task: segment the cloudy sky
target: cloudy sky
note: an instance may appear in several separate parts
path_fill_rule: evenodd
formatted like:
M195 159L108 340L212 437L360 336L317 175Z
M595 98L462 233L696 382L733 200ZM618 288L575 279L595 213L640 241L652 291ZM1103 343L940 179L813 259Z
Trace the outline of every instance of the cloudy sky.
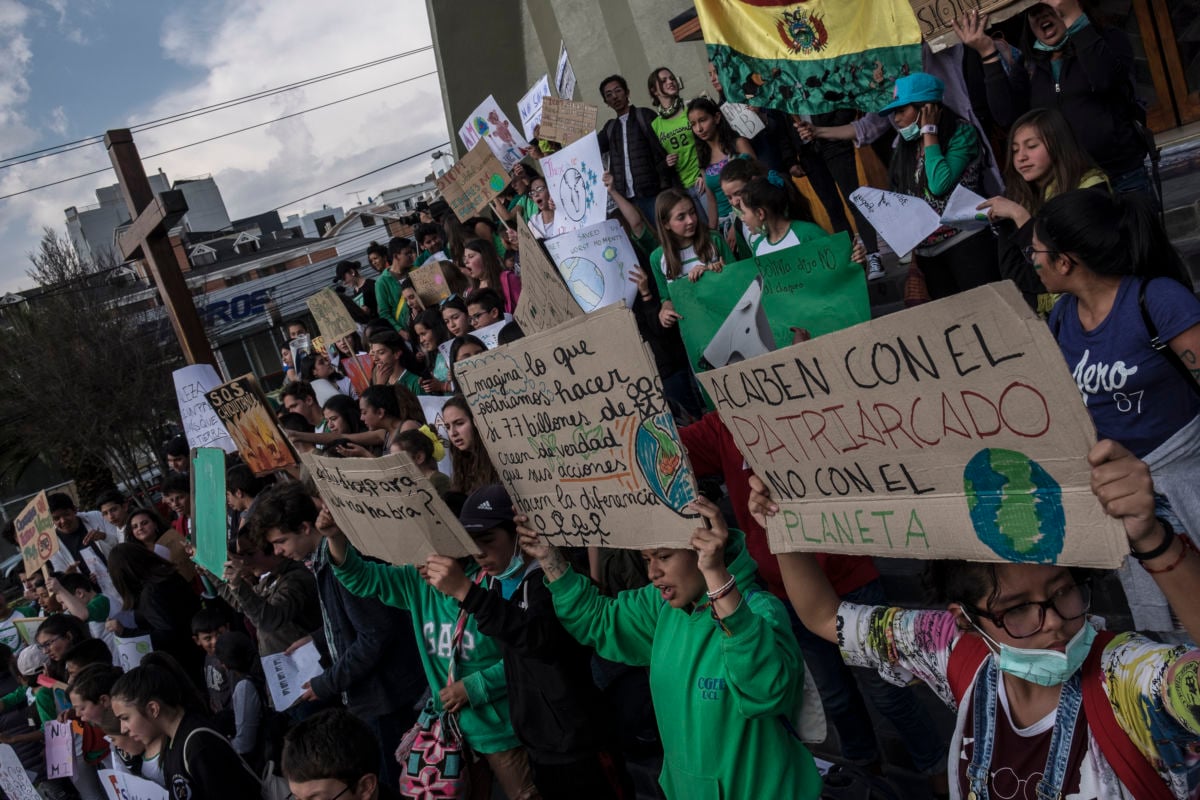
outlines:
M255 0L0 0L0 158L7 158L291 83L430 45L430 33L423 0L364 0L352 4ZM147 161L147 173L162 168L172 180L212 173L233 219L258 213L448 140L436 74L301 116ZM148 155L436 70L432 49L317 84L134 135L141 155ZM27 253L35 249L44 225L65 232L64 208L95 204L94 189L116 182L112 171L0 201L0 293L29 286ZM0 161L0 196L110 165L102 144L14 166ZM352 190L361 190L363 200L385 188L419 180L430 170L429 158L423 157L280 210L281 215L356 202Z

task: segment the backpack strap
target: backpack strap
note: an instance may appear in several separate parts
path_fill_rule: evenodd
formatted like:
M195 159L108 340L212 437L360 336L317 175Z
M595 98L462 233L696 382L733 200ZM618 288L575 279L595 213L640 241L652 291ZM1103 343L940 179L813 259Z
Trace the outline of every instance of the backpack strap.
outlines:
M1171 349L1168 343L1162 340L1150 313L1146 301L1146 294L1149 278L1140 278L1138 293L1138 305L1142 320L1150 337L1150 344L1152 348L1163 356L1188 384L1194 392L1200 393L1200 387L1186 365L1175 351Z
M194 735L203 732L210 734L218 738L227 745L229 745L229 739L219 732L213 729L205 727L198 727L189 732L183 743L182 752L182 758L185 771L190 779L194 777L191 771L188 758L188 746ZM261 783L261 778L247 763L241 754L234 752L241 766L257 780Z
M1087 722L1103 754L1124 786L1139 800L1173 800L1174 796L1161 777L1119 724L1104 688L1104 678L1101 661L1104 650L1116 635L1110 631L1100 631L1083 666L1083 707Z
M974 635L961 635L950 652L947 669L947 679L957 705L961 705L966 693L984 661L991 651L982 639Z

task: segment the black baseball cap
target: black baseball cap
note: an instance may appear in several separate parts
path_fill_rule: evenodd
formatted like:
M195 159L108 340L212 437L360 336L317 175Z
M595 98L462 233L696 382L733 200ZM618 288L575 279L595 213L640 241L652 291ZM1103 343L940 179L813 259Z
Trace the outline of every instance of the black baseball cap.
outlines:
M514 515L513 505L509 495L501 484L491 484L478 489L467 498L459 516L460 522L468 533L476 534L483 533L504 523L512 523Z

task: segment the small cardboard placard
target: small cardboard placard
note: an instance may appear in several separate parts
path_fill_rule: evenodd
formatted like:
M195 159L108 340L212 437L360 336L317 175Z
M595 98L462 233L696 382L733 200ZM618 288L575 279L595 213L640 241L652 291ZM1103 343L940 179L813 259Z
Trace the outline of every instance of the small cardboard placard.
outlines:
M547 96L543 101L539 134L540 138L566 146L588 134L596 131L598 110L596 106L586 103Z
M192 451L191 458L192 504L194 528L196 536L194 562L217 577L223 576L225 563L228 558L228 501L226 496L225 469L225 455L223 451L213 448L197 448Z
M45 763L47 779L68 778L74 775L74 754L72 726L70 722L47 721L43 728L45 752Z
M782 512L769 519L768 536L773 552L801 551L929 559L1046 563L1114 569L1129 551L1122 523L1107 516L1090 490L1090 468L1085 458L1096 440L1094 427L1054 338L1010 281L977 288L699 376L751 469L768 485Z
M210 405L226 427L245 463L260 477L299 463L293 446L279 426L270 404L253 374L245 374L206 393Z
M206 392L220 385L221 380L212 364L192 364L174 371L173 376L179 410L189 447L220 447L226 452L236 452L236 447L224 426L214 413L205 396Z
M451 262L438 260L427 262L422 266L411 271L408 276L421 302L428 308L434 307L451 295L450 282L445 269L456 269Z
M522 289L514 315L523 332L527 335L548 330L583 315L582 311L565 285L556 267L545 254L539 241L533 236L524 220L519 215L517 219L518 239L522 270Z
M464 222L475 215L503 191L510 181L508 172L484 142L478 142L457 162L447 172L437 179L438 190L460 221Z
M360 552L398 565L423 563L431 553L458 558L477 552L472 540L429 482L407 455L400 453L377 458L335 458L304 454L302 458L339 527Z
M357 327L341 299L332 289L327 287L307 299L306 303L316 322L325 342L336 342L353 335L357 332ZM314 351L321 351L321 346L314 342Z
M932 52L936 53L958 44L959 40L954 32L951 24L954 19L963 16L969 11L977 11L988 16L989 25L1004 21L1036 4L1041 0L909 0L921 30L921 34Z
M22 510L14 521L17 543L23 558L26 576L32 576L59 551L60 544L48 506L47 495L43 489Z
M618 304L557 327L457 363L458 384L474 413L476 436L480 436L517 508L530 517L531 526L557 543L572 546L595 545L637 549L654 546L687 547L698 521L681 510L697 496L691 469L663 394L659 374L639 334L631 311Z

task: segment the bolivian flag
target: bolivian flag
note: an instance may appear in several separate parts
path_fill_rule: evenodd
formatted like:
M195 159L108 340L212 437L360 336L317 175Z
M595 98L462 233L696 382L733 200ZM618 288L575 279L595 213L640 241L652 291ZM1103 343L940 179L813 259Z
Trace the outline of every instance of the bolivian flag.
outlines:
M804 2L781 2L777 0L694 0L711 63L715 65L728 99L798 114L814 114L850 107L873 112L890 102L895 79L921 69L921 32L908 0L808 0Z

